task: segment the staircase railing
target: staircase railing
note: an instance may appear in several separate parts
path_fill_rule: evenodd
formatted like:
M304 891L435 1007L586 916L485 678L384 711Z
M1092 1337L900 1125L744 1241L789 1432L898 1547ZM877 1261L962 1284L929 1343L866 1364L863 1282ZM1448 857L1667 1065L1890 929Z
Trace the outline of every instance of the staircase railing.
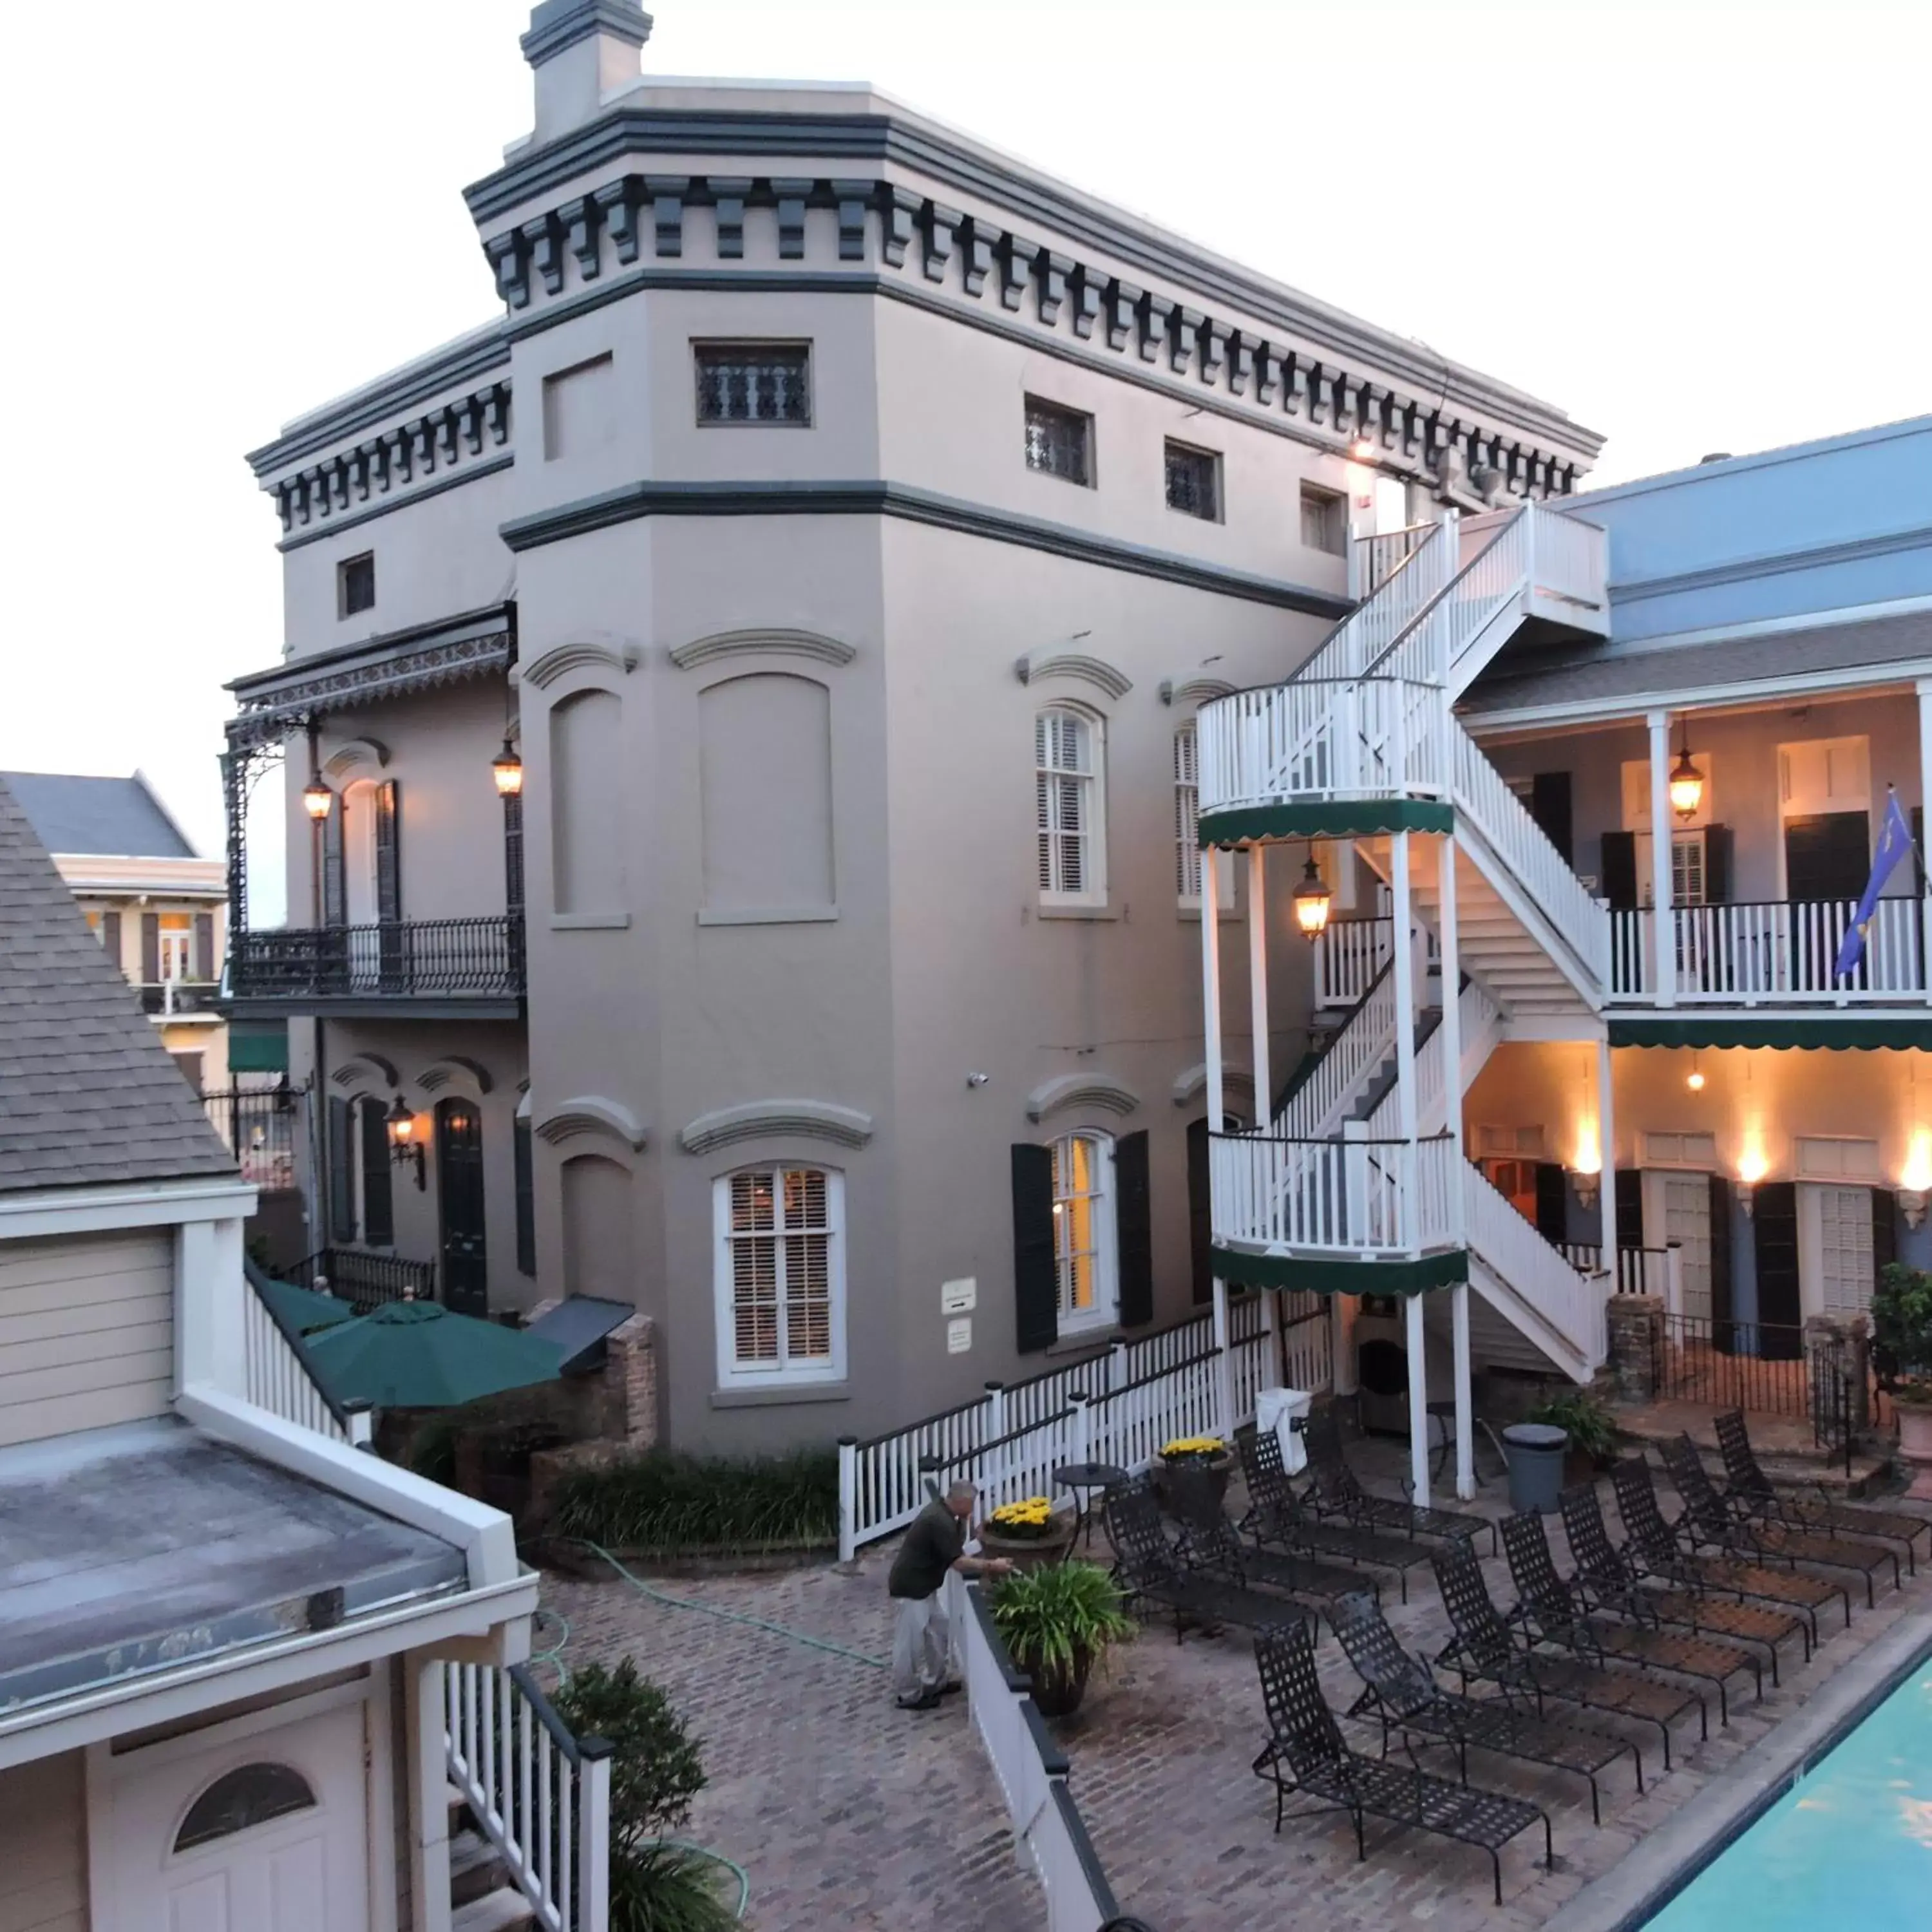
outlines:
M1276 1132L1291 1137L1314 1140L1335 1131L1360 1083L1393 1049L1394 1041L1394 988L1392 963L1386 961L1360 1001L1303 1084L1292 1094L1274 1124Z
M244 1263L245 1286L242 1319L246 1400L282 1420L313 1430L342 1444L359 1446L370 1438L370 1418L366 1405L352 1411L332 1396L321 1382L301 1332L284 1318L264 1292L264 1278L252 1262Z
M1215 1238L1261 1253L1317 1252L1377 1259L1407 1256L1448 1245L1454 1238L1453 1144L1446 1136L1414 1142L1361 1138L1298 1140L1267 1133L1210 1134L1210 1176Z
M1454 550L1438 526L1425 535L1377 586L1372 595L1340 623L1298 670L1298 679L1359 678L1387 649L1388 645L1455 573Z
M1373 916L1331 918L1318 939L1315 950L1315 1006L1318 1010L1354 1005L1365 994L1390 956L1394 923L1387 915Z
M1467 1242L1490 1271L1565 1340L1589 1369L1603 1362L1606 1352L1604 1292L1599 1284L1582 1276L1474 1166L1465 1166L1462 1180Z

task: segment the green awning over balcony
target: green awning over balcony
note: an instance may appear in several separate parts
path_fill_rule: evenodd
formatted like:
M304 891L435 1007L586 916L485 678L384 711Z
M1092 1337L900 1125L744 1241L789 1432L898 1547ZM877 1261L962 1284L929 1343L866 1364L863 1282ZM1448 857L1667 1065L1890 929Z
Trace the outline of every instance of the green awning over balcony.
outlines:
M1932 1012L1808 1017L1687 1013L1667 1017L1610 1018L1607 1035L1610 1046L1702 1048L1767 1048L1776 1050L1932 1050Z
M1468 1256L1466 1250L1447 1250L1411 1261L1364 1262L1263 1256L1228 1249L1216 1243L1210 1250L1214 1274L1224 1280L1251 1288L1276 1288L1321 1294L1413 1295L1459 1284L1468 1280Z
M230 1072L287 1072L290 1066L286 1022L280 1021L250 1021L237 1018L230 1022L228 1039L228 1063Z
M1251 841L1306 838L1352 838L1371 836L1403 830L1446 834L1454 831L1454 807L1444 801L1390 799L1363 800L1310 800L1203 813L1198 821L1198 841L1204 848L1234 845Z

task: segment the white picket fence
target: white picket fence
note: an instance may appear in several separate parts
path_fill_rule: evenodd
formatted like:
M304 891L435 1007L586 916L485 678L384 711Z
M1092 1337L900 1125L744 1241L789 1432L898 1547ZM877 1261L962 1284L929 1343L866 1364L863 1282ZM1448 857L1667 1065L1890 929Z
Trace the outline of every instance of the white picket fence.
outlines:
M366 1405L352 1410L335 1402L320 1384L299 1334L280 1322L252 1280L244 1283L242 1321L246 1400L282 1420L314 1431L337 1442L359 1446L370 1439L370 1417Z

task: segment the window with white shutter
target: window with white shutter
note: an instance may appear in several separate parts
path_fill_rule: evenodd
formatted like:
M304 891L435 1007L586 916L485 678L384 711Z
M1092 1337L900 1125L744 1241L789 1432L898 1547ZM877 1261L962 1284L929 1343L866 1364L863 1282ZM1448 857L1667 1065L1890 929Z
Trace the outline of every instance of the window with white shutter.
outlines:
M1100 720L1069 708L1055 707L1042 711L1035 718L1038 890L1043 904L1101 904L1106 899L1104 856L1102 728Z
M815 1168L781 1166L746 1170L720 1178L715 1185L715 1217L718 1238L718 1293L719 1385L726 1387L839 1380L844 1374L842 1175Z
M1078 1132L1052 1143L1053 1208L1059 1332L1063 1335L1084 1326L1107 1325L1114 1320L1118 1300L1112 1144L1105 1136Z
M1174 806L1177 896L1181 904L1198 904L1201 896L1201 854L1198 842L1198 734L1195 722L1190 719L1178 728L1174 736Z

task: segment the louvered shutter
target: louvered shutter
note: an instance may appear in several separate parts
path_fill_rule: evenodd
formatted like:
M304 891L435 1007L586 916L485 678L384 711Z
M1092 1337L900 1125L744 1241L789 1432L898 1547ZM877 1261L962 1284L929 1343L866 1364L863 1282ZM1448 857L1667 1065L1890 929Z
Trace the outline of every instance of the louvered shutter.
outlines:
M1607 831L1600 835L1600 891L1612 910L1635 910L1638 904L1634 834L1624 831Z
M325 926L340 927L347 923L344 824L347 807L346 798L338 796L332 809L322 821L322 917Z
M366 1097L358 1102L364 1240L371 1246L393 1244L394 1234L391 1163L384 1111L376 1100Z
M122 914L118 910L109 910L102 914L101 932L103 947L117 972L124 972L122 951Z
M379 922L392 924L401 920L399 845L399 788L396 781L386 781L376 790L375 844L376 914Z
M525 908L524 828L521 796L507 796L503 799L504 818L503 821L506 910L512 918L520 918Z
M1013 1226L1016 1350L1022 1354L1036 1352L1048 1347L1057 1340L1057 1273L1054 1235L1052 1157L1050 1148L1018 1143L1010 1149Z
M536 1274L534 1220L533 1148L530 1120L520 1115L513 1120L513 1155L516 1264L519 1271L532 1277Z
M1640 1248L1645 1245L1642 1175L1640 1169L1617 1170L1613 1176L1618 1244L1620 1248Z
M1759 1339L1759 1354L1775 1359L1794 1359L1802 1349L1802 1307L1799 1283L1795 1183L1760 1183L1755 1190L1752 1228L1755 1249L1759 1319L1769 1326Z
M1732 886L1734 834L1730 827L1713 824L1705 830L1704 902L1711 904L1724 904L1730 902Z
M1537 1230L1544 1240L1555 1245L1568 1240L1568 1202L1567 1182L1564 1168L1559 1163L1538 1162L1534 1168Z
M329 1238L332 1243L348 1246L355 1241L354 1168L356 1157L350 1106L346 1101L332 1095L328 1101L328 1196L329 1205Z
M1883 1269L1898 1259L1898 1201L1892 1189L1882 1187L1871 1190L1872 1247L1874 1288L1882 1277Z
M1736 1353L1738 1344L1732 1322L1733 1277L1731 1216L1732 1190L1727 1178L1714 1173L1708 1176L1712 1346L1721 1353Z
M1178 728L1174 738L1174 818L1177 896L1186 900L1200 898L1202 890L1200 870L1202 858L1198 838L1198 744L1197 725L1192 720Z
M189 977L207 982L217 978L214 935L214 921L212 914L204 913L194 915L193 932L194 956Z
M141 914L141 965L142 983L152 986L160 981L159 928L158 916L151 912Z
M1154 1319L1149 1135L1144 1130L1119 1138L1114 1148L1118 1283L1118 1321L1123 1328L1143 1326Z
M1530 814L1553 845L1567 866L1572 864L1572 796L1571 774L1567 771L1537 774L1532 779Z

